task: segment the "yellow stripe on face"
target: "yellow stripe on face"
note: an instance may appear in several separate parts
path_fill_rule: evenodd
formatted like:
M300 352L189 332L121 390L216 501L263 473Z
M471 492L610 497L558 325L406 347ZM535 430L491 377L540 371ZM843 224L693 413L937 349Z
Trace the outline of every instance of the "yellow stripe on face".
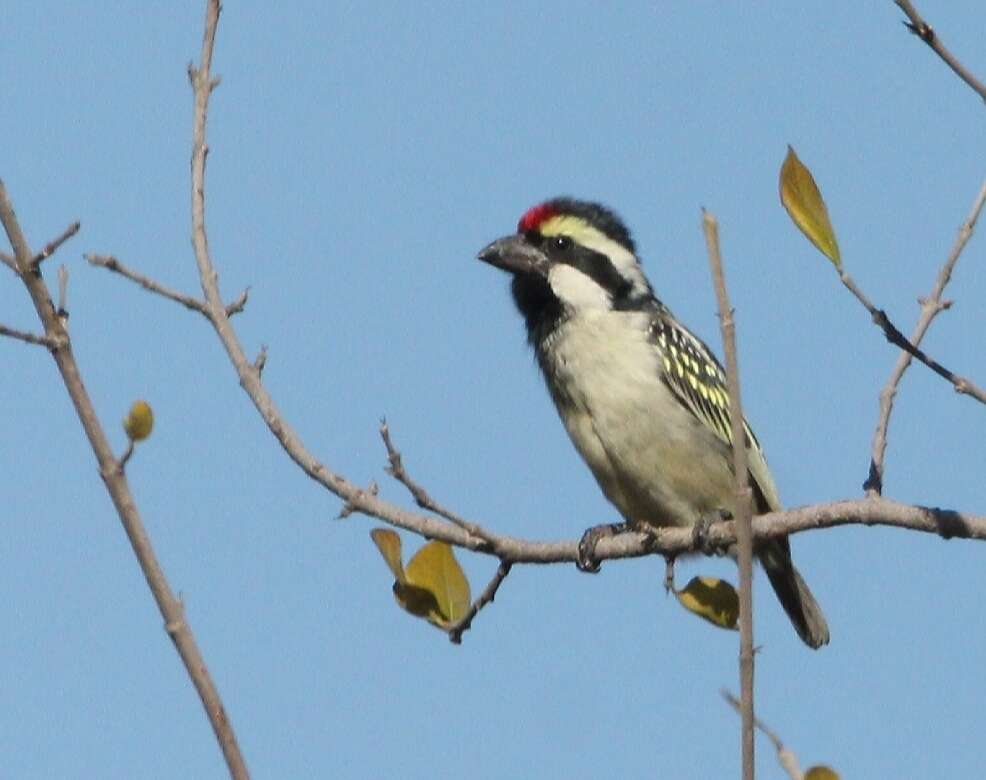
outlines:
M606 239L604 235L581 218L569 215L558 215L542 222L537 231L544 236L552 237L560 235L566 235L579 243L588 243L593 240ZM583 242L582 238L588 239Z

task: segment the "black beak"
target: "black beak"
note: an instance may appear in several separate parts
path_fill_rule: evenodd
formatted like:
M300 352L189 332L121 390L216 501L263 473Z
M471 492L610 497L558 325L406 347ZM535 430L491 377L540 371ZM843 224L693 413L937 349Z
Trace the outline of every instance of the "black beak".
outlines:
M497 240L485 247L477 256L479 260L513 274L537 274L546 276L548 268L548 260L541 250L527 241L523 235L515 234Z

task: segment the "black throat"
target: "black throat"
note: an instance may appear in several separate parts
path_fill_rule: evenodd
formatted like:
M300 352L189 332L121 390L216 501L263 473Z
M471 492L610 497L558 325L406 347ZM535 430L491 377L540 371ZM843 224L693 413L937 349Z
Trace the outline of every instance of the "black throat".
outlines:
M533 275L515 275L512 281L511 290L515 304L525 320L529 343L539 354L541 344L557 327L564 318L564 308L561 302L551 289L545 277Z

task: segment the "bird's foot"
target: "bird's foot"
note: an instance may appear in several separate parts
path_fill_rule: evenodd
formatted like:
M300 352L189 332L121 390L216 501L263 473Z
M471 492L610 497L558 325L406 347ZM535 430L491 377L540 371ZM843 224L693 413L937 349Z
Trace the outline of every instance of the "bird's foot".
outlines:
M692 535L694 548L709 556L721 552L718 545L711 542L708 535L713 523L729 520L733 516L727 509L719 509L703 514L692 528Z
M584 533L578 545L578 554L576 565L581 572L596 573L600 570L600 563L595 555L595 549L601 539L606 538L626 532L629 528L624 522L615 524L605 524L589 528Z
M675 592L674 577L675 565L676 559L675 555L670 554L665 556L665 562L666 566L665 570L664 583L663 583L666 593Z

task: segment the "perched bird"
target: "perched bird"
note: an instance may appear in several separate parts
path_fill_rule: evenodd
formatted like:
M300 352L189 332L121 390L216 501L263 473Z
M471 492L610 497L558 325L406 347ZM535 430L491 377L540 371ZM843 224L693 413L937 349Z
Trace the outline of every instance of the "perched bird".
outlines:
M616 213L596 203L557 197L529 209L520 219L516 233L492 242L477 255L480 260L512 274L512 298L525 319L528 337L552 398L572 442L589 467L608 500L616 506L629 527L666 526L695 527L734 509L729 400L724 371L712 351L683 325L657 297L644 274L630 233ZM813 649L829 642L829 631L823 613L792 561L787 537L759 543L755 550L781 603L802 640ZM757 438L744 420L745 441L756 513L782 508L777 491Z

